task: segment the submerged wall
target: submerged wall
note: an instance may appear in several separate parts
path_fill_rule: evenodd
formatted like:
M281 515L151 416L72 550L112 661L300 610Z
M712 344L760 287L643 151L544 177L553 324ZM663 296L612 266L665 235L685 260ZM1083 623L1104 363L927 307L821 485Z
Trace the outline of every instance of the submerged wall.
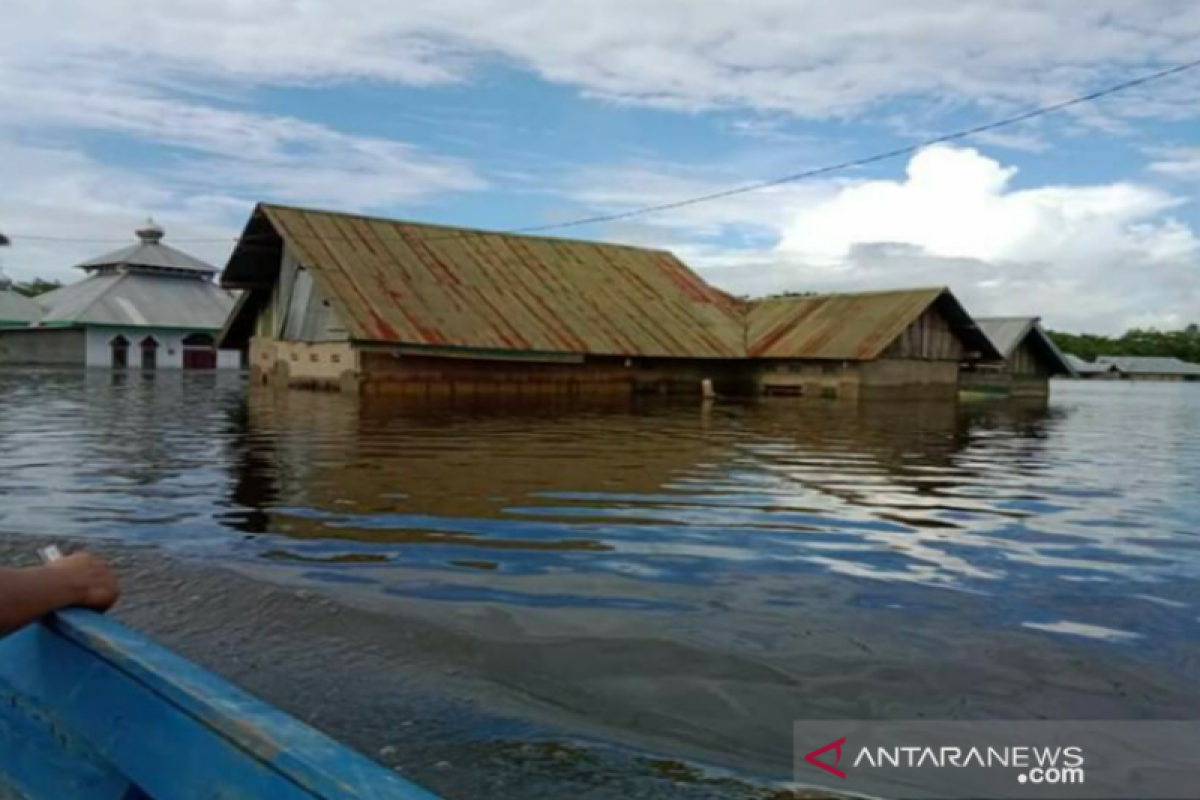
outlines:
M276 386L344 391L365 395L396 396L434 400L566 396L615 396L655 394L701 397L705 380L711 382L716 394L734 396L786 396L844 400L873 399L952 399L958 393L958 362L896 359L866 362L800 360L660 359L607 357L526 359L479 356L420 355L398 348L348 342L291 342L257 337L251 341L250 360L257 383Z
M184 339L194 333L207 333L199 331L136 327L106 327L89 327L86 332L86 364L90 367L113 368L113 341L119 336L128 341L127 358L127 367L131 369L144 369L141 343L151 337L158 345L155 357L155 369L182 369L184 365ZM236 369L241 367L240 352L232 350L219 350L217 354L217 369ZM214 341L217 334L211 331Z
M30 365L68 365L83 366L86 361L86 345L85 332L80 329L28 329L0 329L0 363Z

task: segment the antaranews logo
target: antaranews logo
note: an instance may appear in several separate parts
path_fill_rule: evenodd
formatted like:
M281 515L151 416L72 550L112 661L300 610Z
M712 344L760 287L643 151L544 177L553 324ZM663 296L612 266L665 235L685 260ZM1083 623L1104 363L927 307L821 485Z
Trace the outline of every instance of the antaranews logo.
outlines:
M836 768L842 758L842 748L846 742L846 738L844 737L817 750L811 752L804 756L805 761L823 770L844 780L848 777L846 773ZM828 764L820 760L820 756L833 750L835 754L833 765Z
M846 739L843 735L838 741L833 741L819 750L815 750L803 758L807 762L833 775L840 777L842 781L846 781L846 774L837 768L841 760L841 746L846 744ZM833 760L833 766L822 762L821 757L831 750L837 753Z
M853 767L905 769L1001 768L1018 770L1016 780L1022 784L1084 784L1085 778L1083 749L1077 746L1051 748L1031 746L993 747L911 746L861 747L852 762ZM806 762L843 780L847 779L847 773L838 768L848 739L843 737L803 756ZM834 754L831 765L821 757L830 752Z
M956 798L975 800L1112 800L1197 800L1200 783L1200 721L1047 721L929 720L883 721L811 720L794 723L795 781L801 785L858 795L926 800Z

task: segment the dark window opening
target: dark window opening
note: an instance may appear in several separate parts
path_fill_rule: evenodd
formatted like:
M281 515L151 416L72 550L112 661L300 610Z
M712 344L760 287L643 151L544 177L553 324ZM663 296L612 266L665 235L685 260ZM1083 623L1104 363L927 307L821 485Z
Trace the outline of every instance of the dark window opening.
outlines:
M147 337L140 342L142 368L145 370L153 370L157 369L157 359L159 344L153 337Z
M128 367L128 360L129 342L125 337L118 335L110 341L111 359L113 369L124 369Z
M217 354L214 337L204 333L194 333L188 335L182 340L183 346L183 366L185 370L202 369L215 369L217 365Z

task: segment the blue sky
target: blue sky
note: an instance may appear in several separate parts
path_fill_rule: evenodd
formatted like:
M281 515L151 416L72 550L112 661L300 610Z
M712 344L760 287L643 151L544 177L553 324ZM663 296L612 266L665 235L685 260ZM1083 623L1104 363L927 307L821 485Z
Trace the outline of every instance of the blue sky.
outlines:
M70 265L123 242L152 213L177 245L220 264L255 201L266 200L487 228L533 227L664 202L890 149L1200 57L1200 5L1188 0L992 0L988 2L849 0L834 4L806 0L545 2L343 0L333 3L281 0L151 3L140 0L12 0L0 36L0 228L15 239L2 264L11 277L74 278ZM856 290L936 283L950 285L976 313L1038 313L1056 328L1116 331L1130 325L1176 326L1200 318L1200 70L1080 109L906 159L660 215L563 231L567 235L671 248L721 287L746 295L798 289ZM94 240L49 243L38 235Z

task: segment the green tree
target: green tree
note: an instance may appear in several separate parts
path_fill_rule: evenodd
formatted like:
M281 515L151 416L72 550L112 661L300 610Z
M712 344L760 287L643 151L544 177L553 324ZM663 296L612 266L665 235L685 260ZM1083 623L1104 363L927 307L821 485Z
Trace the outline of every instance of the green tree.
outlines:
M1200 364L1200 325L1193 323L1178 331L1162 331L1155 329L1131 329L1118 337L1113 337L1091 334L1074 334L1050 331L1050 336L1063 351L1092 362L1101 355L1120 355L1173 357Z
M62 283L58 281L36 278L31 281L15 283L13 285L13 290L28 297L34 297L57 289L62 287Z

